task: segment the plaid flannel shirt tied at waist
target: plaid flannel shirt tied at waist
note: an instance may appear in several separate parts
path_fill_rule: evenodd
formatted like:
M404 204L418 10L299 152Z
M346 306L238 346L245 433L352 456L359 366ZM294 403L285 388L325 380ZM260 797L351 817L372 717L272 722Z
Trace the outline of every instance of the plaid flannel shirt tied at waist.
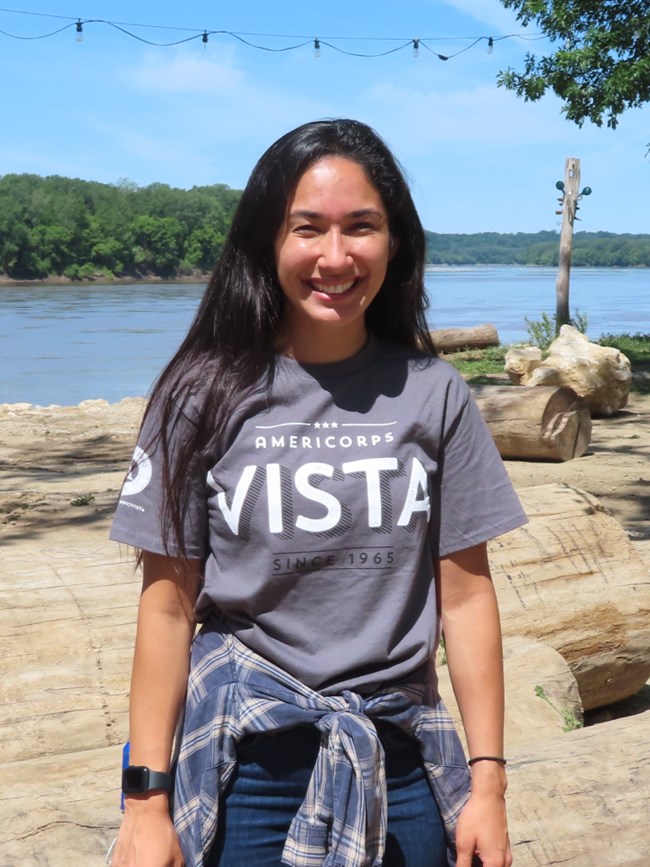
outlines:
M446 829L449 867L455 864L454 834L457 818L469 795L469 775L462 747L446 708L439 699L434 708L422 704L423 686L401 685L366 698L347 690L336 696L323 696L250 650L230 633L215 630L213 621L194 640L184 723L176 770L174 798L174 822L188 867L202 867L215 839L219 812L219 802L237 765L236 746L244 735L282 730L313 723L322 733L320 749L305 799L291 825L281 862L292 867L381 867L384 850L387 806L384 753L372 719L380 719L394 724L417 740L429 780Z

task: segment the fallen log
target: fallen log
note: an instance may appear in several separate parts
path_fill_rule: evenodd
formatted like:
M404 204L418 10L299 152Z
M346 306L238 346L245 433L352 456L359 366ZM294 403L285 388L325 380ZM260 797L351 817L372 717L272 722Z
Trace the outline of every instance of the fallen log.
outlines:
M561 738L569 730L580 727L583 721L583 713L577 683L567 663L559 653L546 644L520 636L504 637L505 715L505 739L506 755L528 744L554 736ZM436 669L439 691L452 717L464 745L465 741L460 712L450 682L448 666L439 664Z
M481 413L489 428L501 456L508 459L535 459L565 461L579 457L585 453L590 442L592 427L590 413L584 400L568 387L555 387L479 386L472 389Z
M465 349L481 349L499 345L499 339L496 327L491 324L484 324L467 328L452 328L432 330L430 333L437 351L445 353L453 352Z
M584 709L588 710L606 705L635 694L646 682L650 674L650 581L647 568L622 527L590 494L568 485L552 484L520 489L518 493L530 520L529 524L496 539L488 545L492 572L500 607L504 636L528 636L552 647L566 660L577 683Z
M650 760L650 710L636 715L592 726L512 751L508 756L508 820L514 863L519 867L645 867L650 863L650 832L648 828L648 809L650 790L647 771Z

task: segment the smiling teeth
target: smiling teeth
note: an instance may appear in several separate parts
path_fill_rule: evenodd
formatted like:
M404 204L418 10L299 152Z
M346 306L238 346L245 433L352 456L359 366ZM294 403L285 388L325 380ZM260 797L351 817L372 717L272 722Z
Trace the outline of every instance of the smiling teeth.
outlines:
M345 283L319 287L319 290L328 294L334 295L343 293L349 290L353 286L354 281L349 281Z

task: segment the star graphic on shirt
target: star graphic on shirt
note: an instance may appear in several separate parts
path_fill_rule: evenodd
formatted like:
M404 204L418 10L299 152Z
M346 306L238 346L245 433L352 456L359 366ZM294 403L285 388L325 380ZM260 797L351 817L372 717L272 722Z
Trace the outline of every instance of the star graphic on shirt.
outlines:
M317 422L314 423L314 427L317 429L319 429L321 427L321 423L317 421Z
M337 429L338 427L338 423L334 421L335 422L331 422L330 427L333 429Z
M330 426L328 422L324 422L323 421L322 426L324 429L329 429Z

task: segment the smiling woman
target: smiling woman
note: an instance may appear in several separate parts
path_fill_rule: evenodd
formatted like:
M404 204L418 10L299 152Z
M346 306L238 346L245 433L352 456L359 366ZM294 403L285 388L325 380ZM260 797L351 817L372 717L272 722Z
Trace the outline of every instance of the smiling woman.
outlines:
M304 173L289 204L286 226L281 233L277 247L277 273L286 301L284 317L279 330L279 343L283 351L305 362L336 361L350 357L360 350L367 339L365 312L383 285L392 247L387 214L380 196L359 163L335 156L317 162Z
M155 386L112 528L112 538L139 547L144 570L130 705L131 768L125 778L126 807L113 864L139 867L142 850L162 864L249 867L325 863L421 867L468 867L475 852L493 867L511 867L504 806L503 685L499 621L484 543L526 520L488 432L461 376L435 355L425 321L424 233L402 173L382 140L368 127L351 119L309 123L281 137L259 160L239 203L228 237L189 333ZM432 665L442 624L452 678L472 756L470 773L453 725L436 689ZM173 735L180 717L183 722L177 766L170 774ZM173 828L167 806L173 784ZM195 618L204 624L193 641Z

